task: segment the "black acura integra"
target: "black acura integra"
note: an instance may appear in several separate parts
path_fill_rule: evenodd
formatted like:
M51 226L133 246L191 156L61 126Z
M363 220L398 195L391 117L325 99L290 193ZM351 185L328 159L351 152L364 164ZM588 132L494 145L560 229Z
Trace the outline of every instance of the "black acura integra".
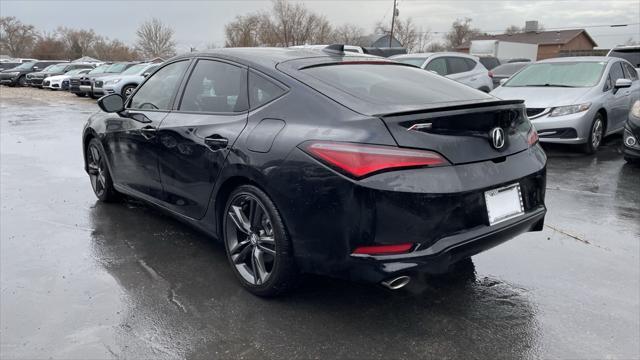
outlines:
M522 101L504 101L424 70L368 55L344 53L338 44L324 50L255 48L226 49L176 56L152 73L126 101L117 93L98 100L102 111L90 117L83 133L84 162L95 193L101 201L115 201L122 193L148 202L224 242L231 267L244 287L258 296L272 296L291 288L300 273L312 273L381 284L393 289L403 287L415 273L445 273L458 262L525 232L542 230L545 213L546 156L539 145L536 132L525 115Z

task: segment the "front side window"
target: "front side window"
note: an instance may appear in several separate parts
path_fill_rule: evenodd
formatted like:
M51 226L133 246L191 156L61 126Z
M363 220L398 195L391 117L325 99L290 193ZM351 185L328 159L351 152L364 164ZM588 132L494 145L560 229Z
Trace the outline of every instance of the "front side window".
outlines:
M615 86L616 81L619 79L624 78L624 73L622 68L621 63L617 62L617 63L612 64L610 71L611 84Z
M429 71L432 71L437 73L440 75L444 76L448 74L447 63L445 57L440 57L442 58L437 58L433 60L427 65L425 69Z
M170 110L172 105L171 101L175 92L179 85L185 71L189 63L188 61L180 61L168 65L164 67L157 72L145 82L132 98L130 104L130 108L145 110Z
M271 81L253 72L249 72L249 99L250 107L253 109L269 102L285 93L285 90L275 84Z
M606 62L587 61L579 62L574 62L561 62L537 63L528 66L508 80L503 86L506 87L591 87L596 85L602 77L603 72L606 66Z
M233 113L246 111L248 109L247 98L247 71L243 68L223 62L210 60L199 60L194 69L187 83L179 109L185 111L219 113Z
M625 77L633 81L638 80L638 73L632 66L627 63L622 63L625 71Z

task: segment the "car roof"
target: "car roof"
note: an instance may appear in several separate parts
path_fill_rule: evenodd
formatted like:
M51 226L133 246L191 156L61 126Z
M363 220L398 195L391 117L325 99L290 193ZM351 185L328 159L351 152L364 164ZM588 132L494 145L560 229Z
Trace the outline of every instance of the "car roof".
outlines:
M268 69L274 69L277 64L293 60L318 58L318 62L324 62L328 59L335 59L339 61L344 58L352 58L385 59L372 55L349 52L335 53L323 50L310 48L289 48L257 47L252 48L224 48L187 53L178 55L167 61L168 62L183 58L204 57L216 57L245 64L251 66L260 67Z

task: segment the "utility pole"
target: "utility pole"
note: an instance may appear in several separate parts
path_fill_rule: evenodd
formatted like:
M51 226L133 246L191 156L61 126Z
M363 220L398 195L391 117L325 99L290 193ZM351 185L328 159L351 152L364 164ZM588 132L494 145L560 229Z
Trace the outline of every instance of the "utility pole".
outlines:
M397 0L394 0L394 4L393 9L391 27L389 41L389 48L393 47L392 46L393 32L394 32L395 18L396 17L398 12L397 7Z

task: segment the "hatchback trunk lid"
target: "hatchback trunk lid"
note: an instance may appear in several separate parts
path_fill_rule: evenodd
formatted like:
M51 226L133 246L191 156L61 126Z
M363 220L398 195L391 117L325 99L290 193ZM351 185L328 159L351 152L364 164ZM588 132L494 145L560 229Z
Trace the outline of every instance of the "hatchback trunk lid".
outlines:
M490 103L468 104L428 110L384 115L380 117L388 128L398 144L403 147L433 150L441 154L454 164L459 164L490 160L501 161L507 156L523 151L529 147L528 138L531 126L524 113L524 107L522 101L497 101Z

